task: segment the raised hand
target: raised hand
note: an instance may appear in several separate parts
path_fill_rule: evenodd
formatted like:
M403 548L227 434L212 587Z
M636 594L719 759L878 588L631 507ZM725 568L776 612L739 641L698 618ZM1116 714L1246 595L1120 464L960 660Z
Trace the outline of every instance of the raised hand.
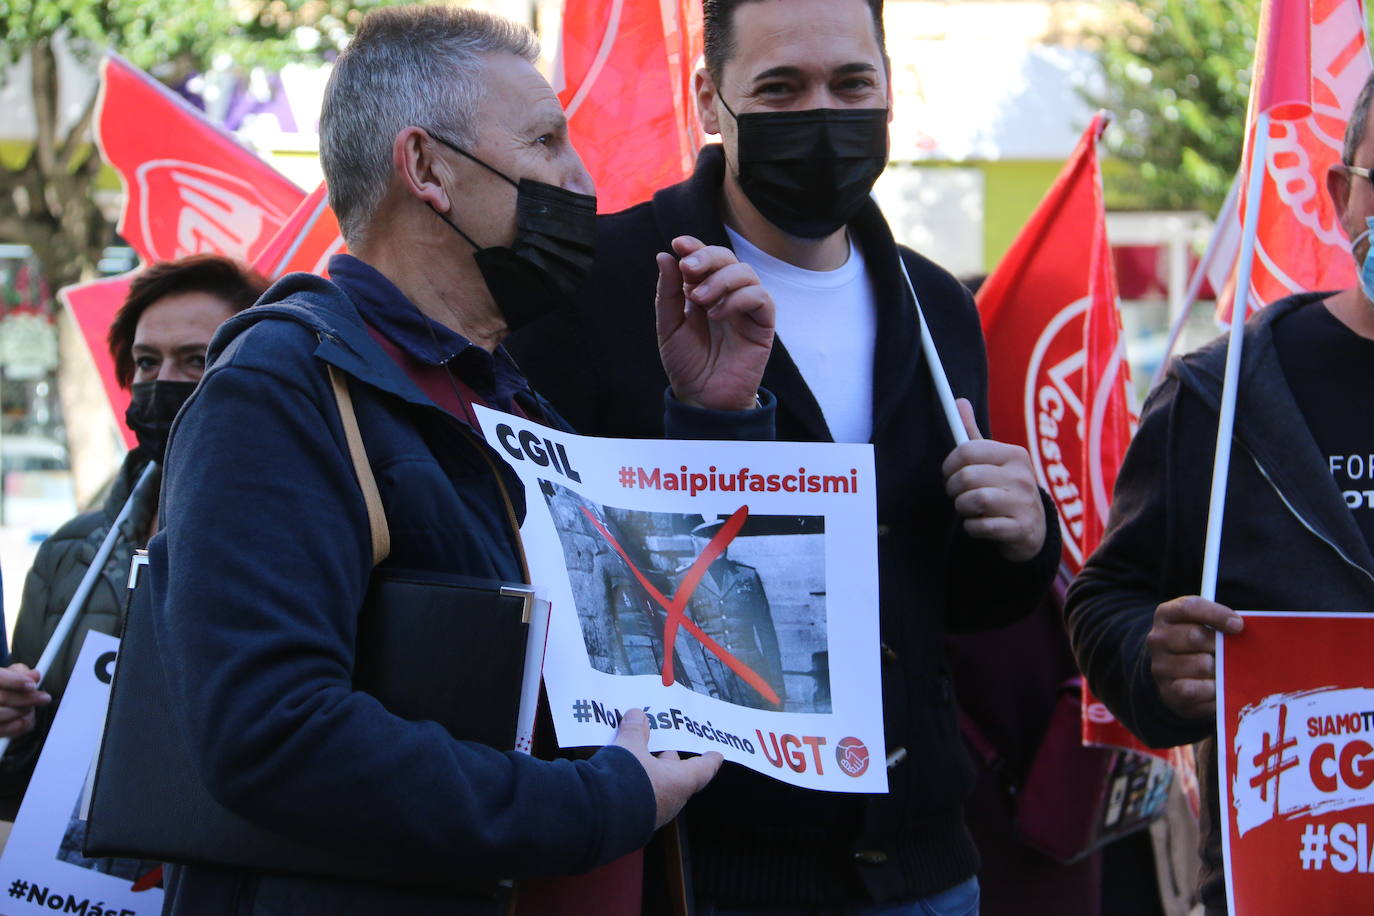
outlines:
M751 267L739 262L728 248L705 245L691 236L673 239L674 254L658 253L659 276L656 302L657 332L661 359L676 399L687 404L721 410L752 409L773 342L775 313L772 299Z

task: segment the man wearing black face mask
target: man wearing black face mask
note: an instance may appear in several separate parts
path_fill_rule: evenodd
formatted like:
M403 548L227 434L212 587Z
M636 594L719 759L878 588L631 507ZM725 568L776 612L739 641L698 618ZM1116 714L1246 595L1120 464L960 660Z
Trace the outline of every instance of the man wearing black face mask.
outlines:
M175 424L164 474L164 527L149 543L150 624L163 657L173 719L183 728L191 768L220 805L249 823L337 860L366 860L386 876L366 882L350 870L300 872L273 860L169 868L165 912L176 914L502 914L510 894L500 881L581 873L633 853L714 774L721 756L649 755L647 719L628 712L612 743L586 759L546 760L461 739L434 722L405 719L353 681L369 642L358 635L376 563L417 576L499 585L528 580L516 525L527 503L517 475L483 439L474 404L563 425L500 346L507 333L539 314L567 307L591 260L595 227L591 180L571 144L558 98L533 66L539 50L528 28L454 5L409 5L372 12L334 64L321 113L321 157L333 207L350 253L329 260L329 279L301 273L283 277L252 310L226 322L210 346L211 365ZM758 387L774 334L772 300L728 250L680 237L673 255L644 255L657 277L660 350L667 382L657 393L666 428L681 437L772 438L773 397ZM361 481L371 477L389 530L389 552L377 548ZM418 632L395 637L437 641L459 665L482 646ZM684 289L712 291L687 309ZM617 895L594 910L614 914ZM348 402L357 428L347 433Z
M653 359L653 314L646 292L653 280L639 263L681 233L729 247L756 271L777 302L778 340L765 373L765 385L778 394L778 438L874 443L878 481L878 530L881 656L890 795L869 797L804 792L729 764L685 811L698 913L962 913L976 911L978 857L963 821L962 801L971 788L970 766L958 734L951 684L941 660L946 630L996 626L1028 613L1048 589L1061 544L1025 451L977 436L986 425L986 362L977 313L968 292L940 267L897 244L868 192L888 160L889 66L882 44L881 0L705 0L705 68L697 74L696 94L703 127L724 141L703 150L690 180L657 192L651 201L600 220L596 270L575 311L538 322L511 342L532 380L577 427L600 435L653 437L662 430L649 392L662 383ZM910 274L956 394L963 397L964 423L973 441L956 449L920 354L918 325L901 264Z
M171 422L204 371L206 349L218 324L251 305L268 288L265 279L229 259L213 255L198 255L150 266L137 275L109 330L108 343L118 383L132 394L125 421L140 443L127 456L100 507L66 522L42 543L27 578L15 630L12 665L0 671L0 736L16 736L0 764L0 817L12 820L25 791L87 631L116 634L121 630L129 562L134 549L144 546L155 527L158 495L157 475L134 489L149 460L161 462ZM91 559L126 502L133 498L133 511L124 524L104 571L64 648L48 671L42 672L41 690L34 687L40 673L32 670L71 599Z

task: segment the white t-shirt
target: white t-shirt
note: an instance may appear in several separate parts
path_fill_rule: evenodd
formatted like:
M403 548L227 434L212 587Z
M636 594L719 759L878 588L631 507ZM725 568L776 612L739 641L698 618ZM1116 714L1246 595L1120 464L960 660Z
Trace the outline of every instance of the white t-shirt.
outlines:
M862 254L851 238L849 256L843 266L831 271L814 271L797 267L763 252L729 227L725 227L738 259L752 267L775 301L777 334L818 402L835 442L868 443L872 434L873 392L873 362L876 334L876 301Z

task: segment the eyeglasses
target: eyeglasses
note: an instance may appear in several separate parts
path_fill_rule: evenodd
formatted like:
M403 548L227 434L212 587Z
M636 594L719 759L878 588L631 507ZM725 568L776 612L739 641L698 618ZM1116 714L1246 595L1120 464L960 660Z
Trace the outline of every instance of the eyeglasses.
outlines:
M1365 179L1374 184L1374 170L1353 166L1354 165L1343 164L1344 170L1348 173Z

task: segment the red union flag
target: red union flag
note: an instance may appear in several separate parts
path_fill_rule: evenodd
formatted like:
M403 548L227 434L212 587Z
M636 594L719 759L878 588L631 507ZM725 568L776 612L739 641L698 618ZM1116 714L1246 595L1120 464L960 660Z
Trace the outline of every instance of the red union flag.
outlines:
M1066 577L1076 575L1103 535L1117 473L1136 424L1129 393L1129 369L1121 339L1115 274L1107 235L1096 144L1107 122L1101 113L1092 121L1061 173L1004 258L979 291L978 301L989 358L991 431L995 438L1027 447L1039 482L1053 498L1064 539L1062 566ZM1084 743L1121 747L1151 753L1094 697L1085 689L1083 703Z
M1063 564L1070 574L1077 573L1101 536L1118 467L1136 423L1128 396L1129 371L1121 342L1115 278L1107 237L1096 146L1106 117L1096 116L1063 170L1000 264L979 291L978 303L989 355L991 431L998 440L1021 444L1029 450L1039 483L1052 496L1064 536Z
M197 253L216 253L251 262L306 196L299 188L153 78L112 54L103 60L95 133L103 157L118 171L127 197L117 230L146 262L169 260Z
M261 255L305 197L297 187L166 88L113 53L102 62L95 136L103 157L119 172L127 195L118 230L146 264L196 253L217 253L248 262ZM69 286L58 293L79 326L127 444L132 448L137 441L121 422L130 397L117 383L105 340L109 325L126 295L132 274ZM292 249L305 257L317 250L309 243ZM294 270L297 262L283 260Z
M1259 36L1248 118L1247 144L1240 174L1249 175L1258 112L1272 110L1260 203L1260 218L1247 302L1249 315L1266 305L1295 292L1350 288L1357 282L1348 242L1324 188L1327 169L1340 160L1346 123L1357 96L1371 70L1363 0L1266 0ZM1235 295L1233 272L1218 301L1218 320L1228 324ZM1311 110L1289 120L1283 101L1307 89ZM1241 225L1251 202L1243 197L1234 222Z
M127 447L132 449L137 443L136 437L122 421L130 401L130 394L116 383L114 363L107 346L106 335L116 313L126 297L130 283L136 271L121 275L64 287L59 292L59 299L71 313L89 350L116 419L118 428Z
M569 121L571 138L595 180L600 212L614 212L649 198L654 191L684 179L691 172L702 138L692 91L692 77L702 50L702 20L699 0L660 0L656 3L627 0L568 0L563 12L562 35L554 81Z
M344 244L336 218L328 202L326 186L322 182L299 206L277 233L262 250L253 263L254 268L265 276L275 279L287 273L301 271L326 275L329 256L345 251Z

